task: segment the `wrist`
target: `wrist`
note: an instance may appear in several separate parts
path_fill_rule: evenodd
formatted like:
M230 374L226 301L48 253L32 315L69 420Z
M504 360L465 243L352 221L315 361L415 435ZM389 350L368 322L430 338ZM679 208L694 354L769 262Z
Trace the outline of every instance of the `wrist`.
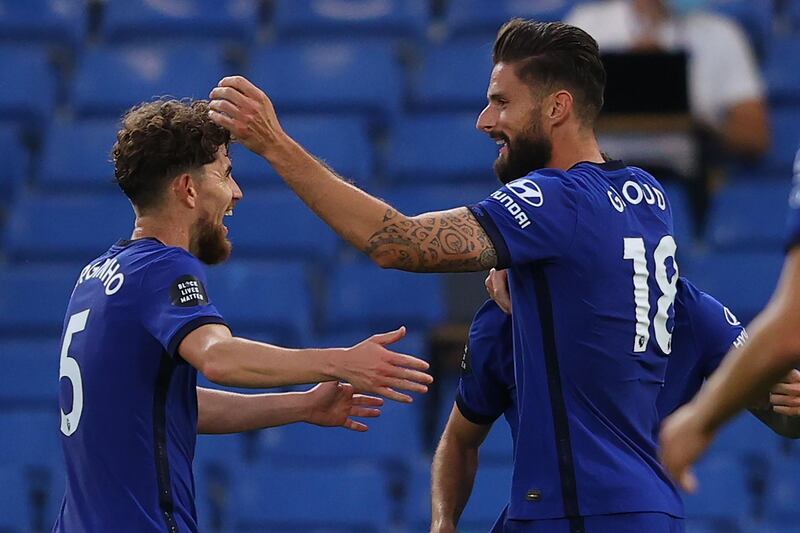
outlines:
M281 130L270 136L263 144L263 148L260 150L259 155L271 164L286 157L290 150L292 145L296 144L291 137Z

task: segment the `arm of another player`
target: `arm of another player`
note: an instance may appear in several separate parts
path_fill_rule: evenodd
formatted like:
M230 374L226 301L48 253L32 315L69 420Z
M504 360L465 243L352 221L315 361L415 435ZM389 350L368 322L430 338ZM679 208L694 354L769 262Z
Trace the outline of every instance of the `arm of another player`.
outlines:
M454 406L434 456L432 465L431 496L432 510L431 533L442 533L455 532L460 517L471 493L478 466L478 450L491 428L491 424L481 425L470 422L462 415L457 406Z
M385 346L397 341L406 333L404 327L389 333L375 335L350 348L336 349L288 349L232 336L228 328L218 324L206 324L192 331L180 343L178 353L211 381L222 385L258 388L336 380L348 381L359 391L377 394L396 401L411 402L411 397L397 390L425 393L433 378L424 372L429 367L428 363L420 359L390 351Z
M235 138L253 152L264 157L301 199L321 218L343 238L367 255L381 267L421 272L450 272L487 270L497 264L497 255L492 242L467 207L409 217L345 181L323 163L308 153L282 130L271 101L264 92L243 77L225 77L211 92L210 117L218 124L229 130Z
M336 427L341 426L354 431L367 431L367 425L350 417L376 417L380 415L381 398L356 394L352 385L332 381L319 384L311 390L304 392L253 394L242 394L197 387L198 407L198 434L218 434L235 433L278 426L296 422L305 422L322 426Z
M684 489L694 490L696 483L689 466L699 458L711 442L718 428L737 413L767 395L771 387L800 361L800 274L800 247L795 247L788 255L777 288L767 306L748 328L750 332L749 342L728 356L694 399L665 420L661 432L661 457L666 469Z

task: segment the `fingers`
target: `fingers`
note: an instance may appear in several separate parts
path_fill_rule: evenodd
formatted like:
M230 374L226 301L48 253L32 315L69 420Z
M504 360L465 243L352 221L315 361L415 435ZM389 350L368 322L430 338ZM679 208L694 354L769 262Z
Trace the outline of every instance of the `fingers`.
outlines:
M406 394L400 393L388 387L378 387L375 392L379 394L387 399L395 401L402 403L413 403L413 398Z
M227 100L212 100L209 105L209 108L215 111L223 113L232 118L237 117L240 112L239 108Z
M800 416L800 407L790 407L777 405L772 407L773 412L783 415L788 416L794 417L796 416Z
M395 366L408 368L422 371L426 370L431 366L427 362L421 359L403 354L401 354L394 352L389 352L394 355L388 361ZM431 377L428 383L433 382Z
M355 394L353 397L353 406L373 406L378 407L384 405L384 400L381 398L373 396L359 394Z
M212 109L209 112L209 118L214 122L220 126L232 132L236 131L239 125L229 116L225 114L219 112Z
M783 381L785 382L792 383L800 383L800 370L796 369L792 369L787 375L784 379Z
M426 373L402 367L397 367L393 373L393 377L400 379L425 385L430 385L433 381L433 377Z
M795 396L800 396L800 384L796 383L789 383L784 381L775 385L770 392L774 393Z
M368 428L366 424L353 420L348 418L343 425L346 429L359 432L364 432L368 430Z
M681 472L678 478L678 483L683 490L689 493L694 493L696 490L698 485L697 480L690 468L686 468L683 472Z
M251 82L243 76L230 76L222 79L217 85L221 87L232 87L236 89L240 92L252 98L259 98L263 92Z
M406 329L405 326L401 326L401 327L393 331L385 333L379 334L374 335L369 338L369 340L384 346L398 341L404 337L406 333Z
M213 88L209 95L212 101L218 101L222 100L230 102L238 108L241 108L250 105L248 98L246 95L234 88L230 87L218 87Z
M773 406L796 407L800 407L800 397L793 395L778 394L772 393L774 394L770 394L770 402Z
M384 381L387 385L395 389L399 389L423 394L428 391L427 385L418 382L397 378L388 378Z
M373 418L378 417L382 414L380 409L360 407L352 407L350 410L349 416L353 417L366 418Z

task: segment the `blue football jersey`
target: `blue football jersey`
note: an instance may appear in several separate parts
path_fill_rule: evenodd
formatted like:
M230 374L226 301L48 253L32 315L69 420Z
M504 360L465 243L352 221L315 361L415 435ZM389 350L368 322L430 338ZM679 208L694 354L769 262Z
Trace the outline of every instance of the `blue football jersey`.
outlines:
M699 290L685 278L680 278L677 285L672 351L667 367L665 382L657 400L659 417L664 418L693 397L732 347L739 346L746 340L748 334L732 312L711 296ZM476 314L471 325L456 400L459 410L467 419L477 424L491 424L502 414L510 425L512 436L516 440L518 422L513 367L513 351L511 329L511 317L507 315L492 301L487 301Z
M509 267L509 286L513 302L512 326L519 423L508 518L530 520L629 512L662 512L677 516L684 514L679 494L658 461L655 437L659 420L655 403L666 374L667 356L672 352L669 324L673 317L678 272L670 206L660 184L643 170L615 161L602 164L582 162L565 171L545 168L508 184L471 209L495 245L499 268Z
M165 246L154 238L119 242L81 271L71 297L66 314L60 359L61 440L66 462L66 492L54 532L197 532L192 466L197 430L196 370L178 356L177 348L185 336L200 325L225 322L206 294L204 272L197 258L179 248Z
M504 415L511 428L512 438L516 441L517 426L516 389L514 374L512 324L511 317L507 315L491 300L487 300L478 311L473 319L462 359L460 376L456 398L456 403L462 415L473 423L485 425L493 423L499 416Z
M800 151L798 151L794 162L793 183L793 187L790 194L789 203L790 210L788 224L787 250L788 250L800 244Z
M657 406L660 418L664 418L694 397L703 383L717 368L725 356L732 348L742 346L747 338L747 333L743 325L730 310L710 295L701 291L685 278L680 278L675 303L675 323L673 331L673 349L669 359L664 385L658 399Z

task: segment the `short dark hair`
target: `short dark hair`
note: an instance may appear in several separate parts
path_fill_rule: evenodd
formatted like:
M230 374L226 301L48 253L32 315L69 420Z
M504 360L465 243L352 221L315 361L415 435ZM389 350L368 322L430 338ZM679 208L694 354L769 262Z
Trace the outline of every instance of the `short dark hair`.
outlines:
M181 173L193 171L214 161L221 146L227 146L231 140L229 132L212 121L208 116L208 100L181 101L172 99L160 99L135 106L125 114L112 151L116 182L136 207L145 210L158 205L161 201L163 192L170 180Z
M603 106L603 96L606 80L606 75L597 43L588 33L576 27L556 22L545 23L515 18L507 22L499 29L493 48L493 63L507 63L513 65L517 76L526 83L533 79L544 88L549 90L562 85L573 93L579 117L588 125L593 124Z

